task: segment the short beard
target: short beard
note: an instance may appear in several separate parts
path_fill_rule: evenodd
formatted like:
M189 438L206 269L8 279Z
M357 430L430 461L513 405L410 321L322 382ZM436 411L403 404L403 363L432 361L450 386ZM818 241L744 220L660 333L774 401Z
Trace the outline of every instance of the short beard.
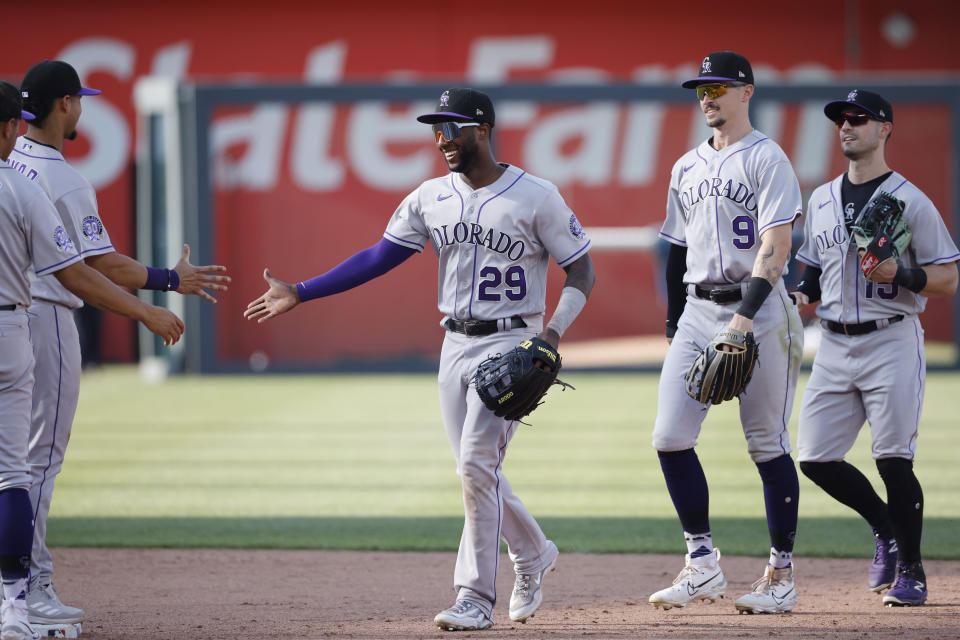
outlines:
M725 125L727 121L721 117L712 123L707 120L707 125L712 128L720 128Z
M469 172L475 166L479 153L478 147L474 141L469 144L461 145L459 149L459 162L454 166L449 167L451 171L464 174Z

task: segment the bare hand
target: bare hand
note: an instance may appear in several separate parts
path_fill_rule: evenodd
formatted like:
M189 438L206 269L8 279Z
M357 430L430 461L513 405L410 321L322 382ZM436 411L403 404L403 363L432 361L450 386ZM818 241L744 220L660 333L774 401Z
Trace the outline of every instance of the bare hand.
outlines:
M798 309L802 310L806 306L810 304L809 297L804 293L800 291L796 291L788 293L793 299Z
M180 279L180 284L176 291L184 295L197 295L213 303L218 301L204 289L211 289L215 291L224 291L228 288L225 283L230 283L231 277L223 275L213 275L227 271L226 267L221 265L195 266L189 263L190 249L188 244L184 244L183 254L174 268Z
M258 318L258 322L261 323L274 317L290 311L300 303L299 297L296 286L281 281L275 278L270 274L269 269L265 269L263 275L269 286L268 290L258 298L249 303L243 315L248 319Z
M892 259L890 259L883 262L870 274L869 279L874 282L883 283L887 283L892 282L898 270L899 265L897 261Z
M165 308L153 305L148 305L148 315L143 321L144 325L151 331L162 338L165 346L170 346L176 343L180 338L184 332L185 328L181 319Z

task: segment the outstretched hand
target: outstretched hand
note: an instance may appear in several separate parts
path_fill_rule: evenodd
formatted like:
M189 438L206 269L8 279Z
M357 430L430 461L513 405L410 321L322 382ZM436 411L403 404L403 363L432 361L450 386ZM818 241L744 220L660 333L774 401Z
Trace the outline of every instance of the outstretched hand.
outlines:
M184 295L197 295L213 303L218 301L204 289L210 289L216 291L224 291L228 288L226 284L232 280L229 276L214 274L226 272L227 267L220 265L195 266L189 263L190 249L188 244L184 244L183 254L174 268L180 279L180 283L176 291Z
M269 286L267 291L249 304L243 315L247 320L257 318L260 323L287 312L291 310L300 303L299 296L295 285L288 284L275 278L270 274L269 269L265 269L263 275Z

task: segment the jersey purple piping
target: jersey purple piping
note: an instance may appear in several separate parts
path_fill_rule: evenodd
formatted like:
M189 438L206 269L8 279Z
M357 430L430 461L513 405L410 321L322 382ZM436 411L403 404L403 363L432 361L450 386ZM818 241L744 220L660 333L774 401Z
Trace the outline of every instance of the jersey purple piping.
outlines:
M76 261L80 256L75 254L74 256L52 265L36 270L36 275L47 275L43 272L53 269L71 261Z
M958 253L953 255L934 259L932 263L936 264L940 264L946 262L950 262L957 261L960 257L960 253Z
M477 258L479 245L475 245L472 271L473 273L471 286L470 301L468 307L468 314L470 318L473 318L472 313L472 304L474 297L474 288L476 277ZM477 211L476 219L476 223L479 223L481 213L486 204L495 199L511 188L527 173L523 170L520 175L509 185L504 189L481 204Z
M498 572L499 564L499 548L502 524L502 499L500 491L501 477L501 468L504 457L504 451L510 439L509 434L509 430L515 427L516 421L511 421L508 426L504 439L504 444L500 449L498 463L495 472L497 478L496 491L498 511L498 519L496 539L496 546L497 552L495 556L493 602L496 602L496 576Z
M890 192L891 195L901 188L907 181L905 178L899 185Z
M683 246L687 246L687 243L683 240L674 237L661 231L658 234L658 235L667 239L677 241L675 242Z
M726 276L723 264L722 245L720 241L719 222L719 213L718 208L719 196L715 196L715 215L720 265L721 271L721 275L726 282L732 282ZM719 179L722 168L726 161L738 153L748 150L759 143L769 138L762 138L742 149L735 151L729 155L723 160L718 168L717 176Z
M63 162L66 161L62 158L47 157L41 156L32 155L15 148L14 151L29 158L50 160Z
M456 320L460 318L457 314L459 294L459 275L460 253L458 249L457 256L456 276L455 295L455 303L453 309L453 316ZM458 196L461 204L461 211L459 221L462 222L464 213L464 203L463 196L456 187L451 173L449 177L450 181L451 187Z
M764 226L759 228L758 234L762 234L765 230L773 226L778 226L784 224L788 222L792 222L802 214L802 212L795 212L792 217L773 221Z
M57 399L53 427L53 431L49 455L47 465L44 469L37 500L37 505L34 515L34 522L36 521L42 498L43 487L45 483L47 473L52 465L52 460L56 441L62 385L62 365L63 361L62 350L59 328L59 320L57 314L57 305L50 305L53 311L58 345L58 382Z
M921 339L917 329L919 325L919 321L915 320L914 323L915 336L917 341L917 350L918 362L917 377L919 388L917 411L915 430L911 437L911 443L908 445L911 450L911 454L915 453L916 440L919 428L919 422L922 406L922 398L924 390L924 380L922 376L923 363L921 351Z
M389 233L385 231L384 234L387 238L401 244L409 245L413 245L417 247L422 251L425 247L425 245L421 245L415 242L402 239Z
M844 315L843 316L844 304L845 272L846 252L841 243L837 245L837 249L841 252L841 258L840 262L841 272L840 301L840 308L838 322L843 323ZM834 195L834 186L835 182L830 182L830 195L835 205L834 210L835 219L838 223L842 223L836 211L840 208L837 204L837 199ZM848 235L847 233L849 243L849 232Z
M562 267L569 261L588 249L591 246L592 240L588 240L587 244L583 247L576 251L575 253L561 261L558 261L558 265Z
M81 256L87 253L90 253L96 251L109 252L105 250L113 250L111 252L115 252L113 245L109 245L104 247L97 247L85 250L79 253Z
M791 385L791 378L792 340L792 333L790 325L790 315L782 296L781 297L781 303L785 313L787 320L788 352L786 383L784 403L782 415L783 428L779 439L781 448L784 454L788 452L783 444L783 435L787 433L788 413L787 406L790 393L789 392Z
M802 261L807 263L809 265L819 268L821 264L817 262L812 259L807 257L803 255L798 252L795 257L798 258Z

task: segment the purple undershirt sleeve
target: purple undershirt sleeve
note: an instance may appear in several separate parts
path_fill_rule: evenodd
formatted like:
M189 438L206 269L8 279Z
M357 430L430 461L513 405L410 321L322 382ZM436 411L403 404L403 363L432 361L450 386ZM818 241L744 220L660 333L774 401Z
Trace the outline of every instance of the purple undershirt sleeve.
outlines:
M383 274L397 266L414 254L416 250L397 244L383 237L378 243L355 254L327 272L296 285L299 297L302 302L339 293L358 286Z

